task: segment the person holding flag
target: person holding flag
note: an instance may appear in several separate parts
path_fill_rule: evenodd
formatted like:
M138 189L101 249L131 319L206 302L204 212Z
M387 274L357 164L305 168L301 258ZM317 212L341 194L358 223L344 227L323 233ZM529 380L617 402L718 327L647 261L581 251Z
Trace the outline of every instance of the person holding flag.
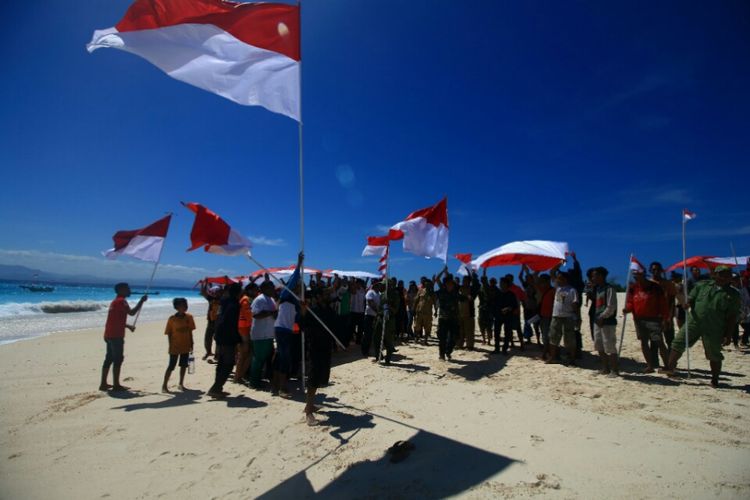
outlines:
M148 298L148 291L152 283L160 261L164 244L171 220L171 213L148 226L134 230L124 230L118 231L112 236L114 247L102 253L109 259L115 259L122 255L129 256L140 260L154 262L154 266L145 293L134 308L130 308L126 299L132 294L128 283L117 283L114 288L117 296L110 304L104 334L104 339L107 346L106 354L102 369L101 381L99 389L104 391L110 389L118 391L127 390L120 382L120 372L122 363L124 359L124 346L125 328L135 332L135 324L143 304ZM107 383L110 367L113 367L113 386ZM127 325L127 315L136 316L132 325Z
M131 308L126 300L131 294L131 290L128 284L123 282L115 285L116 298L110 303L104 334L104 340L106 344L106 356L102 367L101 380L99 391L111 390L116 391L125 391L129 388L120 384L120 378L121 366L124 360L124 341L126 328L134 333L135 327L127 324L127 315L133 316L138 314L144 302L148 301L148 296L144 294L139 300L135 307ZM113 376L113 384L109 385L107 381L110 368L112 366Z

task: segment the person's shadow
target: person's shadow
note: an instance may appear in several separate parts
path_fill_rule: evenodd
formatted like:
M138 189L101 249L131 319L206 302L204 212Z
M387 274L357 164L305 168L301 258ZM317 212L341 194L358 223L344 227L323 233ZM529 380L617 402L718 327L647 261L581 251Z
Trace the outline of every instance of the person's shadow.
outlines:
M203 395L203 391L191 389L185 391L166 394L162 394L165 396L172 396L160 401L151 403L134 403L112 408L113 409L121 409L127 412L131 411L147 409L159 409L196 404L199 399Z
M334 410L327 410L319 412L319 416L325 416L327 420L319 420L319 426L331 427L329 434L339 440L341 444L347 443L351 436L348 438L344 437L344 434L351 432L369 428L374 428L376 424L374 423L372 415L368 414L354 415Z

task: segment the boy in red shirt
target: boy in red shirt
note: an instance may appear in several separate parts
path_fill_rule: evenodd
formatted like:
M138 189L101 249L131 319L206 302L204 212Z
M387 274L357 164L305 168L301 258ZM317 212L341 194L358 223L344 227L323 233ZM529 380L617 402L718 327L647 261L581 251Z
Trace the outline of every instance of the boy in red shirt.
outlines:
M127 316L137 314L147 299L147 295L142 296L135 307L131 308L125 299L132 294L128 283L117 283L114 288L117 296L110 304L104 334L104 338L106 345L106 354L102 369L101 381L99 390L105 391L111 389L115 391L123 391L129 389L120 384L119 380L121 365L124 359L124 345L125 329L128 328L131 332L135 331L135 327L126 324ZM109 370L113 364L113 385L109 385L107 381Z

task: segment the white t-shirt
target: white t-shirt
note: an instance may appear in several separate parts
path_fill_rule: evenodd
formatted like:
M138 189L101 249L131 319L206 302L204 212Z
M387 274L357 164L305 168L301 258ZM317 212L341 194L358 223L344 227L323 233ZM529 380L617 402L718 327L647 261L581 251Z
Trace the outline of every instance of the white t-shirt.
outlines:
M380 295L376 290L371 289L367 291L365 298L366 300L366 305L365 314L369 316L377 316L377 309L380 303ZM369 303L371 301L375 304L375 309L372 308Z
M578 313L575 304L577 304L579 300L576 290L570 286L556 287L553 308L553 317L568 318L576 318Z
M266 311L277 311L276 302L270 297L261 294L253 300L251 307L253 317L253 321L250 334L252 340L274 339L274 326L275 320L273 316L269 316L258 319L257 314Z
M283 302L279 305L278 310L279 311L274 326L277 327L284 328L288 330L292 330L295 322L296 314L296 309L294 304L290 302Z

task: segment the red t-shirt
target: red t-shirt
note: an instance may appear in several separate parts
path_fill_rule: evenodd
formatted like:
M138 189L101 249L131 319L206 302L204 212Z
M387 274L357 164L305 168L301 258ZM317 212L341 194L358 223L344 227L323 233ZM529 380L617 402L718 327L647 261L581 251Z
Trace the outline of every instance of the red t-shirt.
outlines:
M541 299L540 310L539 312L541 317L546 318L551 318L553 313L555 290L554 288L548 288L543 294Z
M117 297L110 303L104 334L104 339L120 339L125 337L125 327L127 318L130 308L124 297Z

